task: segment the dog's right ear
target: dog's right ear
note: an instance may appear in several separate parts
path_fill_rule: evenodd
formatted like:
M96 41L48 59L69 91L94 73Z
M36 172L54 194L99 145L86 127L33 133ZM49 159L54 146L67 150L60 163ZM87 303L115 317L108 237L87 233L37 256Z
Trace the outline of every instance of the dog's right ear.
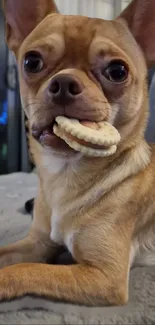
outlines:
M24 40L41 21L49 14L53 12L58 12L54 0L3 0L3 5L6 24L6 35L7 43L10 49L16 54L17 54L19 48Z
M123 12L118 18L122 18L126 22L128 27L133 35L135 39L141 48L144 54L148 67L150 67L155 64L155 0L132 0L131 2Z

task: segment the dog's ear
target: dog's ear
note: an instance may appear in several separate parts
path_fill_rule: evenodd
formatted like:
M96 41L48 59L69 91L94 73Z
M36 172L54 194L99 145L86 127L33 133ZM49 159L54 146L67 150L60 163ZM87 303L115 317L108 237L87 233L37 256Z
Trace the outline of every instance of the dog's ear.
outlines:
M123 18L127 23L130 30L137 42L140 46L145 56L148 67L149 66L153 65L155 62L155 0L133 0L128 6L122 13L119 18Z
M16 53L20 46L23 41L40 22L49 14L53 12L57 12L57 8L53 0L3 0L3 6L6 24L6 37L9 48Z

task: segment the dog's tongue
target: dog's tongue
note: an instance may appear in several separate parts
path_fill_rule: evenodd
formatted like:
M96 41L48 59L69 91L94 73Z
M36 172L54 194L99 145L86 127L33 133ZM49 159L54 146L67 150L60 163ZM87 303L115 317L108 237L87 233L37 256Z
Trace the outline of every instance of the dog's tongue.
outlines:
M105 147L106 146L102 146L89 143L81 139L79 139L66 132L65 132L68 138L69 138L73 141L75 141L82 145L84 145L91 148L98 149L104 149ZM97 122L85 121L79 121L80 123L81 124L86 127L97 130L100 128L98 123Z
M99 130L99 126L98 123L89 121L80 121L80 125L81 124L86 127L97 130L98 128Z

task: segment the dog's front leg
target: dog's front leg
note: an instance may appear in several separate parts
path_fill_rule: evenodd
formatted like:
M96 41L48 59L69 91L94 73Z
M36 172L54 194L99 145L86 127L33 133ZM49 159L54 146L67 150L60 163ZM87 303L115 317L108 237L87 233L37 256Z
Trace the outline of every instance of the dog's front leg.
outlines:
M45 206L43 197L40 193L35 201L34 212L34 218L32 226L27 237L26 238L8 246L0 248L0 268L11 265L15 264L24 263L43 263L50 258L50 260L57 250L57 246L50 240L50 213L49 215L47 209Z
M67 266L63 266L40 264L23 264L5 268L0 271L0 299L8 299L22 296L30 294L47 297L58 300L69 301L73 303L80 303L88 305L118 305L125 304L128 299L128 282L129 262L130 242L131 234L130 229L127 224L122 227L119 225L111 225L105 232L101 224L95 223L86 227L79 233L75 235L75 239L73 247L74 255L79 264Z
M10 265L22 263L39 263L39 262L43 263L47 261L48 259L52 258L53 254L55 254L57 248L56 247L53 243L48 241L48 239L46 235L38 232L35 233L35 236L33 236L33 231L28 237L13 244L5 247L0 248L0 268L3 268Z

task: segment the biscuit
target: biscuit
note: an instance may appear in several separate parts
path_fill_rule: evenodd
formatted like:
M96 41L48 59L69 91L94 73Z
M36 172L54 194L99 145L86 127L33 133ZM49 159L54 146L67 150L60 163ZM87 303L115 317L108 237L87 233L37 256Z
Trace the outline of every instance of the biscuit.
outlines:
M56 123L53 130L56 135L62 139L72 148L77 151L81 152L87 156L102 157L107 157L112 155L116 152L117 148L117 144L119 143L120 139L120 135L116 129L112 125L107 122L100 122L96 123L90 122L80 122L75 119L69 119L62 116L56 117Z
M118 144L120 140L120 135L118 132L112 125L105 121L96 123L92 123L92 125L95 124L99 127L98 128L97 130L86 126L79 122L79 120L73 119L69 119L65 117L61 116L60 116L56 118L56 120L57 124L64 130L76 138L80 140L84 140L86 142L99 145L108 147L115 144Z

